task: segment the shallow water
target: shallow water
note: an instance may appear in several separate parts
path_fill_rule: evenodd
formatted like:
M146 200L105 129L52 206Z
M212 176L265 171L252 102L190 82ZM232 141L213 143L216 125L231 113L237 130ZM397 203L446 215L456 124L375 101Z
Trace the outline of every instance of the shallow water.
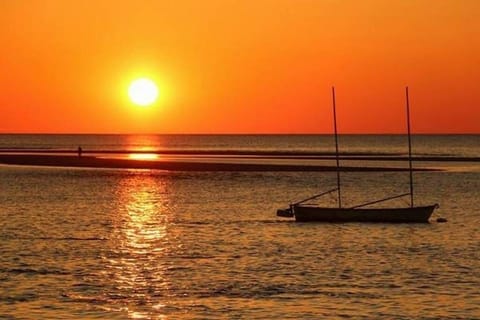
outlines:
M436 215L447 218L449 223L416 224L302 224L276 218L275 209L336 185L334 173L289 173L167 172L161 171L47 168L0 166L0 318L15 319L113 318L197 319L201 318L290 319L326 318L385 319L480 319L480 200L480 171L415 172L416 199L418 204L441 203ZM408 191L408 173L349 173L343 175L345 206ZM325 199L332 205L335 199Z

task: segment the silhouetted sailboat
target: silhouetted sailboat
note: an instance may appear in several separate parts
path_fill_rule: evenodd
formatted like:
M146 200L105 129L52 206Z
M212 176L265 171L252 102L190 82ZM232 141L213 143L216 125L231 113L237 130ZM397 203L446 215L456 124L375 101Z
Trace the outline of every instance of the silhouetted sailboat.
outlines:
M284 217L295 217L295 220L301 222L317 221L330 222L373 222L396 223L427 223L435 208L438 208L438 204L423 206L414 206L413 191L413 177L410 122L410 113L408 87L406 87L406 103L408 135L410 186L410 192L395 196L369 202L351 207L343 207L341 200L340 167L339 159L338 138L336 118L335 90L333 86L332 89L334 126L336 156L337 188L321 193L292 204L286 209L281 209L277 210L277 216ZM378 208L366 208L367 206L406 196L410 196L410 206L406 207ZM337 191L338 203L338 207L324 207L316 205L311 205L307 202L312 200Z

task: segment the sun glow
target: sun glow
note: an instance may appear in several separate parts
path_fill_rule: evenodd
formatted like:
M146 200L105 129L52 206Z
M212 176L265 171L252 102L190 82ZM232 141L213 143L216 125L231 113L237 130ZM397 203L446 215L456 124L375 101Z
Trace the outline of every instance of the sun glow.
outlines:
M133 153L128 155L129 159L136 160L154 160L159 158L158 154L142 153Z
M149 106L157 100L159 93L157 86L152 80L145 78L141 78L133 81L130 85L128 89L128 94L132 102L140 106Z

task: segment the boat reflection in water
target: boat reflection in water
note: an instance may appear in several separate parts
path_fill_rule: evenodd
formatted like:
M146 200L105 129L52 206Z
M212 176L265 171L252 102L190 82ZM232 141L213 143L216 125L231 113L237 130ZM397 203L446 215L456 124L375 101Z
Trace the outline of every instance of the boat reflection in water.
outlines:
M168 236L168 224L170 213L168 205L169 201L166 190L166 180L164 176L157 176L148 171L133 171L128 175L120 180L117 191L118 211L112 214L113 218L115 244L108 252L109 257L105 257L105 276L110 277L111 286L108 309L126 312L130 318L150 318L153 311L158 318L164 305L164 300L168 295L170 285L165 273L168 261L166 256L173 246Z

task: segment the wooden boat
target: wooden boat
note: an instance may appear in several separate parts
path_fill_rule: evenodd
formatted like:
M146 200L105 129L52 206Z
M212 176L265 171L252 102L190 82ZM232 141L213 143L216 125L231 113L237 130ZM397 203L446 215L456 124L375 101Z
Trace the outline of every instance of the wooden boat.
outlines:
M398 208L334 208L314 206L304 205L294 205L291 209L281 210L277 212L277 216L288 217L294 217L297 222L313 222L317 221L328 222L370 222L393 223L427 223L434 210L439 205L434 205Z
M335 141L336 153L337 181L337 188L321 193L292 204L286 209L281 209L277 210L277 216L282 217L294 217L297 222L371 222L392 223L428 223L431 215L435 209L439 207L437 204L422 206L414 206L413 191L413 175L410 124L410 117L408 88L407 86L406 91L407 125L408 129L409 166L410 180L410 192L395 196L369 202L359 205L351 207L342 207L341 196L340 172L338 140L336 117L335 89L332 88ZM337 191L337 197L338 207L325 207L309 204L307 202ZM368 206L394 199L400 198L406 196L410 196L410 206L406 207L377 208Z

